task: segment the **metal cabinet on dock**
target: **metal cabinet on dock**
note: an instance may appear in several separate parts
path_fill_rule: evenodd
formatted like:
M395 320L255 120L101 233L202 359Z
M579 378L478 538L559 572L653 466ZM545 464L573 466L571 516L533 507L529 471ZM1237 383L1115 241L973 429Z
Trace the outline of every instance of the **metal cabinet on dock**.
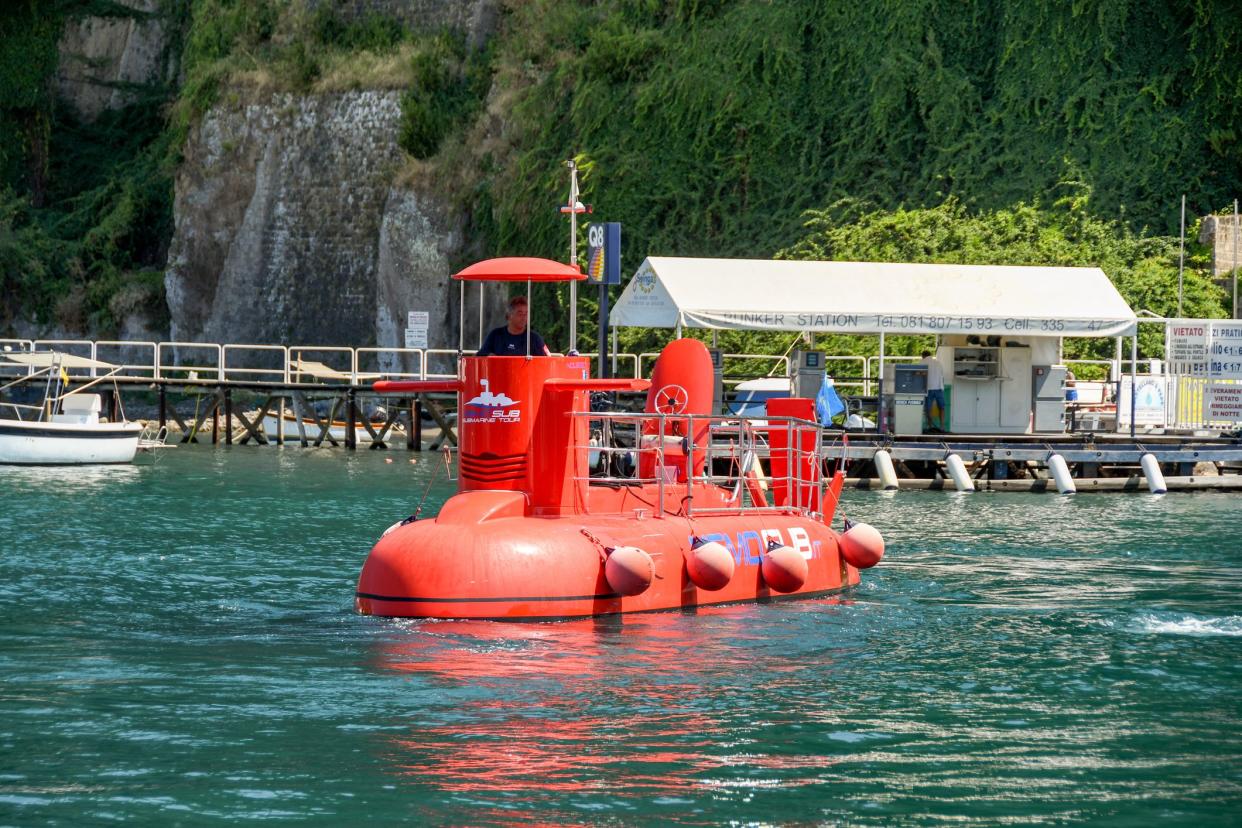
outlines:
M969 346L953 348L952 371L946 379L952 386L951 421L949 430L959 433L1026 433L1031 426L1031 349L1023 346Z
M1032 367L1033 431L1046 433L1066 431L1065 386L1067 370L1065 365L1037 365Z

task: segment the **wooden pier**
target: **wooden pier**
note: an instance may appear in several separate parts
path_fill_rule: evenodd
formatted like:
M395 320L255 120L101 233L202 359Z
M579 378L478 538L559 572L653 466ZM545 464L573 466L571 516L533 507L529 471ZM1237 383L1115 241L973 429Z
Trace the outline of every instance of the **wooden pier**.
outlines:
M44 349L69 346L96 356L138 349L120 368L124 372L101 383L94 368L69 371L68 388L80 388L89 383L93 392L103 394L104 416L116 420L122 411L168 430L169 442L256 445L338 446L353 450L363 443L375 450L402 448L412 451L456 447L453 394L377 394L370 383L377 378L435 379L455 369L457 353L400 349L226 345L195 343L68 342L38 343ZM1134 436L1105 431L1073 431L1063 434L897 435L825 429L822 458L825 471L845 467L850 485L862 488L938 489L1010 491L1109 491L1154 490L1151 478L1159 477L1166 490L1242 490L1242 439L1206 431L1179 433L1141 432ZM379 356L414 360L404 374L378 365ZM10 365L2 373L10 380L31 369ZM207 356L190 365L176 360L199 352ZM636 374L643 366L643 354L628 367ZM641 401L627 400L629 410L641 410ZM27 350L35 343L11 340ZM368 413L383 408L382 415L373 419ZM435 424L424 429L424 416Z
M455 447L457 439L451 413L456 403L439 395L379 396L366 384L291 383L115 377L90 389L103 397L103 416L113 420L132 408L135 397L155 395L155 417L139 417L168 430L170 442L239 445L297 444L304 447L339 446L355 450L362 441L372 449L385 449L403 444L408 451L422 451L424 439L423 412L438 426L430 446L433 450L445 443ZM365 400L384 401L385 414L381 420L363 416ZM279 425L273 434L263 427L264 417L274 417ZM84 386L90 379L70 378L67 389ZM321 414L317 403L326 403L327 412Z

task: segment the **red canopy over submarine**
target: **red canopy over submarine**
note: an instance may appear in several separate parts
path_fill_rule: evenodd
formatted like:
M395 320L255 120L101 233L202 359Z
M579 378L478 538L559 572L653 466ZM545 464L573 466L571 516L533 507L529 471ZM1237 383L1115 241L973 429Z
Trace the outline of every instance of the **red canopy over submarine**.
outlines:
M712 416L712 362L704 344L684 338L665 347L650 379L591 379L586 357L461 357L457 380L375 383L378 393L458 392L458 490L434 519L401 521L385 532L368 555L358 583L355 603L362 614L448 618L544 619L658 610L731 602L825 595L859 583L859 570L877 564L883 555L883 539L872 527L858 523L840 535L830 525L844 478L839 471L827 482L820 477L820 432L810 399L772 400L764 437L745 420ZM464 279L549 281L582 278L577 268L542 259L512 258L479 262L454 277ZM589 405L590 391L649 391L642 414L592 412ZM766 489L760 463L766 457L770 468Z

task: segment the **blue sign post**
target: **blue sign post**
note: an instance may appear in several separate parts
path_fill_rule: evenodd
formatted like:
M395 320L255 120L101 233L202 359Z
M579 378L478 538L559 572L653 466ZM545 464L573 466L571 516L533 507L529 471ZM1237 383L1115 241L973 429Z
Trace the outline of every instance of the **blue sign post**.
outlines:
M599 377L610 377L607 355L608 316L609 308L609 285L620 285L621 273L621 224L616 222L592 223L588 226L588 255L587 282L599 285L599 316L598 331Z
M592 223L588 225L588 257L587 282L602 285L619 285L621 280L621 224L616 222Z

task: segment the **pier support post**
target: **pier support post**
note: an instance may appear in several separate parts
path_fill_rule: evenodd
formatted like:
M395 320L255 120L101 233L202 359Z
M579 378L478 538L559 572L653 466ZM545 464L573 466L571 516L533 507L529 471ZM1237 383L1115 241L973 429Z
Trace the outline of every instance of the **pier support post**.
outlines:
M1058 492L1062 494L1076 494L1076 486L1069 471L1067 463L1061 455L1055 453L1050 455L1047 462L1050 473L1056 485Z
M292 397L292 401L298 432L301 447L308 447L309 444L307 438L303 411L307 408L306 401L300 391L295 391Z
M345 443L345 447L350 450L356 450L356 445L357 439L356 428L358 417L356 393L355 389L351 387L347 392L347 409Z
M959 455L950 452L945 459L945 465L951 479L959 492L971 492L975 490L974 483L966 469L964 463Z
M1166 483L1158 462L1151 453L1147 453L1141 456L1141 464L1149 489L1152 494L1163 494L1167 492L1167 488Z
M890 453L884 449L880 449L875 452L873 459L876 469L881 481L882 485L885 490L894 490L898 489L898 480Z
M167 391L165 386L161 383L158 387L158 418L160 430L166 428L167 422Z
M422 404L419 400L419 394L410 399L410 431L405 432L405 447L414 452L422 452Z
M231 388L225 388L223 391L224 398L225 418L225 439L226 445L233 445L233 408Z

